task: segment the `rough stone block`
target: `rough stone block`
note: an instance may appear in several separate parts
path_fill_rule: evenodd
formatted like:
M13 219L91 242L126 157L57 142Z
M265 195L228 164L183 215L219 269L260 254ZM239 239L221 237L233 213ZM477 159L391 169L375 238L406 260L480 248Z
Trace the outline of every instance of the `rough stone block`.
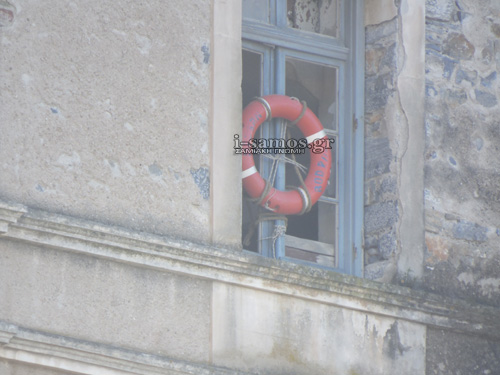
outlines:
M389 259L392 255L396 253L397 247L397 239L396 234L394 228L390 231L391 232L385 234L380 237L379 246L379 251L381 255L384 259Z
M369 138L365 140L365 178L367 179L387 173L390 171L390 166L393 156L390 146L389 140L386 138Z
M446 95L447 103L452 107L466 103L468 98L466 91L462 90L447 90Z
M483 249L481 256L477 256L478 248L477 243L465 244L456 240L437 236L427 237L427 244L430 256L427 260L427 265L423 284L426 289L445 296L465 299L471 302L496 306L500 306L500 284L499 271L500 265L499 256L494 252L488 255Z
M390 201L386 202L383 202L372 205L365 208L365 229L366 233L370 233L386 228L390 228L398 219L398 208L397 201Z
M478 77L477 71L468 71L460 69L457 72L455 79L455 83L457 84L461 84L463 82L461 81L466 81L470 83L471 85L475 85Z
M380 192L385 195L391 194L397 192L397 182L395 177L393 176L389 176L382 179L380 186Z
M380 69L380 63L384 53L385 53L385 48L367 48L365 52L365 76L372 76L378 73Z
M366 44L372 44L380 41L385 38L390 36L396 38L397 26L397 18L392 19L392 20L384 22L380 24L366 27L365 40L366 38Z
M391 175L383 175L371 179L365 183L365 205L370 205L378 202L390 200L395 199L397 194L397 183L395 178Z
M385 51L384 55L382 57L380 64L380 70L383 71L393 71L396 65L396 43L393 43L386 48Z
M457 61L443 56L443 77L448 79L451 78L452 75L456 65L457 65Z
M365 265L364 272L364 277L370 280L376 280L381 279L384 275L386 268L392 263L388 261L384 261L380 262L376 262Z
M488 229L477 224L465 221L460 221L453 226L453 234L455 238L460 239L466 239L464 240L483 242L487 240L487 235Z
M456 59L468 60L472 58L475 52L475 48L473 44L462 34L455 33L451 33L448 37L443 44L443 50L442 48L444 54Z
M394 91L394 80L393 73L391 72L386 74L368 78L365 81L365 108L367 112L373 112L386 106L389 97Z
M474 375L496 375L500 374L500 342L478 337L466 335L449 331L428 328L427 333L426 368L426 375L455 375L459 374Z
M475 92L476 100L483 106L487 108L495 107L498 103L497 98L495 95L488 92L476 89Z
M438 20L447 22L452 21L457 10L455 6L455 2L452 0L426 0L426 17Z
M492 85L494 81L495 83L497 76L497 72L495 71L483 78L481 78L481 85L485 87L490 88Z

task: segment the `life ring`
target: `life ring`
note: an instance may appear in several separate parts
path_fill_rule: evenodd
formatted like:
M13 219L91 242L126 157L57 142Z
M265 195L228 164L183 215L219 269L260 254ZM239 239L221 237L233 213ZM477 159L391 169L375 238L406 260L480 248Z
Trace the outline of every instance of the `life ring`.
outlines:
M266 188L266 182L255 167L253 154L244 150L250 148L249 143L262 123L271 118L284 118L290 121L298 120L297 125L306 139L310 160L309 172L305 180L306 193L302 187L298 187L294 190L282 191L272 187L268 189L268 193L260 199L260 205L276 213L285 215L302 214L316 203L327 187L332 163L330 149L325 147L321 153L312 153L311 148L315 142L322 142L329 145L329 141L321 123L314 113L308 107L303 114L304 105L297 99L282 95L269 95L256 99L246 106L243 112L242 147L242 180L245 191L254 199L259 199Z

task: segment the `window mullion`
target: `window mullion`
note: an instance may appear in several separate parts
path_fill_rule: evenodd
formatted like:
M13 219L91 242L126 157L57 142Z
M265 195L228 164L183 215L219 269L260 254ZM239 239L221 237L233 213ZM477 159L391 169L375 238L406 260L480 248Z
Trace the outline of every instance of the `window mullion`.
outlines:
M280 28L286 28L287 26L287 1L285 0L275 0L276 2L276 25Z
M275 92L275 55L273 46L266 49L263 58L263 77L261 91L262 96L271 94ZM270 221L264 220L259 222L259 251L263 256L270 257L276 257L273 237L274 235L275 221ZM260 156L261 174L267 178L270 176L272 162L264 156ZM274 130L272 125L266 126L261 126L260 135L263 138L270 138L274 136Z

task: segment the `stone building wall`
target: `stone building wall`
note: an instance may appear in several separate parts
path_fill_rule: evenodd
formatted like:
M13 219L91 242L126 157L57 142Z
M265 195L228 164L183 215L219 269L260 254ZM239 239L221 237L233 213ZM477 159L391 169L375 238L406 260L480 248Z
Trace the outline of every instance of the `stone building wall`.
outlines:
M425 5L425 116L419 126L425 127L425 147L419 157L424 160L425 189L423 193L425 200L425 246L410 256L422 264L422 273L409 272L397 265L405 249L402 241L406 235L402 227L405 212L402 195L409 186L403 183L404 166L402 162L409 145L420 140L410 136L407 113L402 102L401 75L408 60L408 48L412 45L404 39L404 2L376 2L384 10L381 19L368 15L366 28L365 169L365 277L378 280L393 282L433 291L448 296L454 296L496 305L500 304L500 271L499 188L498 172L500 165L498 154L499 83L497 76L500 52L500 5L494 1L478 4L472 1L428 0ZM412 94L416 104L420 96ZM415 178L421 172L414 170Z
M402 374L420 375L497 374L500 367L496 209L496 91L497 11L493 0L485 8L470 1L427 1L427 28L423 17L423 1L366 0L366 114L365 279L242 252L240 245L219 247L209 240L215 226L221 239L239 237L240 162L232 154L232 135L240 128L241 4L236 1L70 1L0 0L1 67L0 72L0 286L0 374L192 374L221 375L342 373L363 375ZM423 233L424 157L426 178L426 238ZM422 61L423 37L427 38L427 64ZM427 92L419 89L426 68ZM427 138L424 131L424 99L426 107Z
M426 17L426 97L425 208L426 232L425 287L442 294L461 297L485 303L500 305L500 182L499 176L500 166L499 148L500 142L500 81L497 77L500 66L500 2L493 0L477 2L472 0L427 0Z

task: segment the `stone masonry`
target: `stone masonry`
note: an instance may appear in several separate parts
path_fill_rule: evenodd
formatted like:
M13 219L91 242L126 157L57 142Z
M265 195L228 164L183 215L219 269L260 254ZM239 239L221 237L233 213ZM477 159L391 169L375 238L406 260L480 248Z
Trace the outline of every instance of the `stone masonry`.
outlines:
M499 160L500 129L499 125L500 111L499 103L500 85L497 75L500 65L500 3L494 0L478 2L471 0L428 0L426 18L426 105L425 204L426 236L425 287L431 290L480 302L500 305L500 197Z

